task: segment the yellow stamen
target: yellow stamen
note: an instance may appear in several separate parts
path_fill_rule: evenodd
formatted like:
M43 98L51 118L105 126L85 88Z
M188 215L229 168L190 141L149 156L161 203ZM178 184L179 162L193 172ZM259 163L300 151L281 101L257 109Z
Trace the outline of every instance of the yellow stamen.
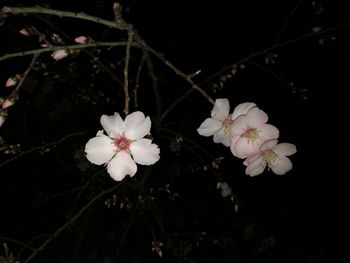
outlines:
M227 134L225 135L229 134L231 126L233 122L232 118L232 114L229 114L228 117L223 120L222 125L221 125L224 130L224 134Z
M267 164L269 169L273 167L271 166L275 166L277 161L278 161L278 155L274 152L270 150L267 150L262 154L263 158Z
M245 137L246 138L251 142L253 143L259 139L259 131L255 128L249 128L248 130L241 135L241 137Z

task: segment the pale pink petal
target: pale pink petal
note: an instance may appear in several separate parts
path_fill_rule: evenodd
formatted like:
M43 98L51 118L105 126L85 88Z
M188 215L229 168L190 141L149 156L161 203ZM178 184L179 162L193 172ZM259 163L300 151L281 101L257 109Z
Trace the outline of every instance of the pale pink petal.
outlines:
M10 87L15 86L18 82L19 78L18 80L17 76L13 76L13 77L8 78L8 80L7 80L5 85L6 87Z
M209 136L213 135L221 129L222 122L218 120L211 118L207 118L200 126L197 130L198 133L203 136Z
M237 154L235 150L235 145L237 141L238 140L240 139L240 135L238 136L231 136L230 145L230 149L233 155L236 156Z
M15 103L13 99L6 99L2 104L2 108L5 109L13 105L15 104L13 103Z
M295 145L288 143L280 143L273 147L272 151L279 155L285 156L289 156L295 153L296 153L297 150Z
M232 114L232 118L233 120L240 116L241 115L246 115L250 109L256 106L256 104L255 103L247 102L246 103L242 103L236 106Z
M274 163L271 168L274 173L278 175L283 175L287 172L292 169L293 166L291 161L286 157L282 156L279 156L279 157Z
M258 129L259 133L259 137L264 141L272 139L277 139L279 136L279 131L275 126L268 124L262 124Z
M138 111L137 111L130 114L126 117L124 121L125 127L125 136L129 139L133 140L137 140L142 138L146 135L150 133L151 126L151 122L149 117L144 118L146 117L145 116L142 112Z
M112 116L102 115L100 119L100 122L103 128L106 132L108 136L109 136L112 138L116 138L116 136L121 135L123 135L125 128L124 122L123 121L119 114L120 113L115 113Z
M225 129L219 129L219 131L214 134L213 139L215 143L221 143L225 146L230 146L231 137L229 133L227 135L224 130Z
M159 155L160 151L157 145L153 143L150 139L141 139L134 142L130 145L130 151L135 162L142 165L151 165L158 161L161 157Z
M240 136L249 128L248 124L248 120L246 116L244 115L240 115L242 116L237 117L233 122L231 126L230 131L231 135L236 136Z
M266 140L260 147L260 151L262 151L271 150L278 142L278 140L274 139L270 140Z
M247 138L243 137L242 137L236 141L234 148L234 155L239 158L246 158L250 155L255 154L259 152L259 146L261 145L254 143L250 142Z
M259 153L250 155L244 160L243 164L246 166L247 166L251 163L255 161L256 159L261 157L261 153L259 152Z
M265 112L261 110L257 107L252 107L248 112L246 116L247 116L248 122L249 127L255 128L262 124L266 123L268 120L268 116Z
M107 167L107 171L114 180L119 181L120 181L124 179L126 175L134 176L137 171L137 166L133 159L131 157L127 152L122 151L122 152L117 153L115 157L108 163Z
M228 99L216 99L215 102L214 106L211 112L211 117L215 119L223 121L224 119L228 117L230 108L230 105Z
M74 40L75 42L79 44L83 44L87 43L87 39L88 41L87 37L83 36L78 36L80 37L76 37Z
M98 133L98 136L93 138L88 141L85 147L85 153L87 154L86 156L89 161L94 164L99 165L109 162L113 157L115 153L115 147L112 139L107 136L100 133Z
M266 166L266 163L260 155L260 158L255 159L255 160L246 167L245 173L248 175L252 176L252 177L260 174L263 173L264 170Z
M63 50L55 50L51 55L52 58L56 60L58 60L62 59L67 56L68 56L68 52L66 50L62 49Z

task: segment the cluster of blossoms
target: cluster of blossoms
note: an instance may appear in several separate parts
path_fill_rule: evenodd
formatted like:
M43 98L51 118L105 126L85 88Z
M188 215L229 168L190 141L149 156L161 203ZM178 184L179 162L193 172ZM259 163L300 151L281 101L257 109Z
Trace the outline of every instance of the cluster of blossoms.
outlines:
M266 113L258 108L256 104L251 102L241 103L230 114L230 107L228 99L217 99L211 112L211 118L207 118L200 126L197 130L200 135L207 136L213 136L214 143L220 143L230 148L233 155L241 159L245 159L243 163L246 167L245 172L247 175L254 176L262 174L266 167L272 170L275 174L282 175L292 169L292 162L286 157L293 154L297 151L295 145L288 143L278 143L279 131L275 126L267 123L268 117ZM97 136L89 140L85 147L86 158L92 163L98 165L107 164L107 171L114 180L119 181L123 180L127 175L134 176L137 170L137 164L144 165L152 165L158 161L160 151L157 145L151 142L153 140L144 137L150 134L151 123L150 118L145 116L142 112L138 111L127 115L124 122L118 112L111 116L103 115L100 120L102 127L107 135L103 134L103 130L97 132ZM220 186L225 196L230 195L230 189Z
M142 112L136 111L126 116L124 122L118 112L111 116L102 115L100 121L103 128L107 135L103 134L103 130L99 131L96 136L88 141L85 147L86 157L92 163L98 165L107 164L107 171L114 180L119 181L123 180L128 175L132 177L137 171L137 164L146 165L151 165L157 162L160 157L159 155L160 151L157 145L153 143L151 139L143 138L147 135L150 134L151 122L150 118L145 116Z
M265 170L266 166L276 174L282 175L292 169L292 162L286 157L295 153L296 149L295 145L288 143L278 143L279 131L274 125L267 124L268 118L267 114L257 107L255 103L248 102L240 104L230 114L230 105L228 99L217 99L211 112L211 118L207 118L200 126L197 130L200 135L205 136L213 136L214 143L221 143L230 149L233 155L241 159L245 159L243 163L246 167L245 174L252 176L260 175Z
M59 35L55 33L51 34L50 38L50 42L44 34L40 33L37 29L33 27L28 27L30 28L24 28L19 31L19 33L23 35L28 37L31 36L38 36L40 44L40 46L44 48L52 47L57 44L61 45L65 45L62 39ZM60 60L66 57L72 53L74 53L73 50L61 49L56 49L51 55L51 57L55 60ZM92 42L92 41L93 40L88 37L83 36L79 36L74 39L74 41L78 44L86 44Z

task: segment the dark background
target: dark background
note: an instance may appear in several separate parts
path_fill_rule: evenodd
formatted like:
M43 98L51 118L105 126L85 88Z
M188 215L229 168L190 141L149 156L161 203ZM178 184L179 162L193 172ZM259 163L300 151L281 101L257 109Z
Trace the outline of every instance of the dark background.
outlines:
M164 111L191 87L186 81L177 76L155 57L151 57L161 99L161 108L156 100L146 68L141 73L138 108L131 103L131 111L140 110L153 119L152 136L161 149L161 159L151 169L140 166L136 175L119 183L112 180L103 168L88 163L83 152L85 144L100 128L99 119L101 115L124 111L122 86L103 70L97 72L90 57L96 57L107 66L114 62L113 73L122 81L124 49L89 49L90 55L83 53L72 55L59 61L53 61L48 53L42 54L39 60L46 68L39 67L30 73L20 90L19 100L9 110L9 116L0 131L0 135L7 145L21 144L21 150L13 155L0 152L0 163L13 160L0 166L0 238L22 262L32 251L20 243L38 247L85 205L103 190L120 183L119 188L96 201L88 210L54 239L34 258L33 262L205 262L331 262L334 234L344 219L349 180L345 173L346 155L339 154L336 144L345 148L348 143L345 125L347 97L345 91L349 84L349 30L346 26L330 32L285 45L245 61L234 76L228 80L221 78L231 72L231 68L216 75L223 68L273 45L277 37L277 44L311 33L314 27L326 29L349 23L346 8L336 1L253 1L180 2L123 1L124 17L148 43L186 74L202 70L193 80L214 98L229 98L232 109L239 103L253 101L269 115L269 122L280 129L280 141L296 144L298 151L291 159L295 168L282 177L266 170L263 175L252 178L244 174L244 166L227 148L197 134L196 129L209 116L212 106L197 92L193 92L182 101L157 125L157 110ZM126 33L87 22L65 18L28 15L7 18L1 28L1 55L39 48L37 39L22 36L17 32L24 27L33 25L47 36L54 32L62 36L65 43L72 44L75 36L86 35L98 41L126 40ZM113 20L112 1L75 1L70 3L53 1L2 1L1 5L30 6L35 4L70 11L81 11L107 19ZM19 57L1 62L0 83L5 83L8 77L26 71L31 57ZM142 54L139 49L133 49L130 64L130 87L134 87L136 74ZM221 180L227 182L235 194L235 202L222 198L215 184ZM163 257L158 257L150 243L156 240L163 242ZM265 57L276 54L275 64L265 64ZM218 170L211 166L212 160L223 157ZM104 204L117 195L116 205L109 208ZM0 96L7 96L11 90L4 87L0 90ZM279 34L286 20L297 5L284 30ZM68 135L72 135L60 143L53 144ZM0 247L0 256L6 254Z

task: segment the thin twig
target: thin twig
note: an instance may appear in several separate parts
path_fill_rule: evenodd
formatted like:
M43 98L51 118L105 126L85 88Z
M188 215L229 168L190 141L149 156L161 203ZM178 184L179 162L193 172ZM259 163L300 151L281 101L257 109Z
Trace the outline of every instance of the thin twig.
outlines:
M161 117L162 107L161 102L161 98L159 93L158 80L157 76L156 76L152 60L147 51L144 51L146 62L147 67L148 71L147 71L150 78L152 82L152 85L155 98L156 114L156 119L155 123L156 125L156 129L159 130L160 126Z
M89 15L83 12L73 12L56 10L37 6L33 7L10 7L6 6L1 10L5 13L10 13L16 15L20 14L24 15L29 14L45 14L54 15L62 18L63 17L67 17L76 18L93 22L99 24L114 28L116 28L116 25L114 21L111 21L107 20L97 17Z
M19 245L23 247L23 248L27 248L33 251L35 251L35 249L29 245L23 242L13 239L6 237L0 236L0 240L2 240L8 242L14 243Z
M55 198L69 194L79 191L82 187L77 187L63 192L57 193L42 199L35 202L32 206L34 207L40 204L41 203L43 203Z
M278 34L277 35L273 44L275 44L279 42L280 38L284 32L290 20L296 11L299 7L304 1L305 0L300 0L294 7L293 9L284 22Z
M89 207L103 196L113 191L114 191L122 185L122 183L118 183L120 184L115 185L112 187L103 191L90 200L84 207L80 209L78 213L64 224L58 229L45 241L37 248L33 252L30 256L23 261L24 263L28 263L29 262L42 250L52 241L60 234L69 226L75 222Z
M128 39L126 48L125 61L123 73L124 73L124 84L123 86L125 103L124 106L124 114L127 115L129 114L129 103L130 99L129 95L128 84L129 83L128 76L129 65L130 57L130 49L133 38L133 33L128 32Z
M140 80L141 74L145 59L145 52L143 52L140 63L138 67L137 73L135 79L135 86L133 91L134 103L134 107L137 108L138 106L138 89L140 85Z
M104 168L99 171L98 171L88 179L82 187L80 187L80 190L76 197L74 201L71 209L69 215L73 214L74 211L80 197L84 191L86 189L87 189L88 184L89 184L98 176L104 171L105 171L105 168Z
M287 80L281 76L279 75L275 72L265 67L264 66L253 61L247 61L246 63L250 64L265 72L284 83L288 86L290 87L292 82Z
M50 47L31 50L18 52L14 53L11 53L0 56L0 61L12 58L25 56L39 54L47 52L51 52L57 50L65 50L82 49L92 47L105 46L112 47L119 46L123 46L127 45L127 42L119 41L121 42L97 42L85 44L66 45L62 46L54 46Z
M294 44L313 37L316 37L322 34L329 33L345 28L350 26L350 22L348 22L341 25L326 29L319 32L311 32L295 38L282 42L273 45L269 47L251 54L229 65L222 68L222 69L208 77L204 82L205 83L209 82L212 79L217 77L221 75L226 71L237 65L244 63L255 58L259 56L270 52L279 48Z
M14 92L18 92L19 89L22 85L24 81L25 80L32 69L36 61L39 56L39 54L35 54L32 59L29 66L28 67L22 76L14 91Z
M54 142L44 144L41 146L37 146L25 151L22 151L17 155L11 158L4 161L5 162L0 163L0 167L1 167L9 163L18 159L23 156L31 153L37 151L42 150L48 147L52 147L56 146L69 138L75 136L84 135L87 133L85 132L75 132L77 133L72 133L65 136L59 140Z
M7 98L12 100L13 102L17 101L17 100L19 96L19 89L22 85L25 80L32 69L39 55L40 54L35 54L32 59L29 65L23 74L21 75L20 80L16 87L11 93L11 94L7 96ZM7 111L7 109L0 109L0 113L3 111Z
M105 20L101 18L93 16L80 12L74 12L55 10L46 8L38 7L32 7L28 8L24 7L5 7L1 10L6 13L19 14L48 14L57 16L62 17L68 17L80 19L85 20L110 27L128 31L128 33L133 33L134 39L140 46L148 51L154 55L170 68L178 75L189 83L193 89L197 90L201 94L211 103L214 104L214 100L198 85L192 80L192 76L184 73L172 64L169 60L165 59L163 55L149 46L137 32L134 28L133 25L124 21L121 15L121 6L119 3L115 3L113 7L115 15L115 21L111 21Z
M201 88L192 80L192 75L190 74L186 74L179 69L175 66L160 53L148 45L143 39L138 36L136 37L135 35L135 41L136 41L145 49L151 53L159 59L167 66L175 72L175 74L179 76L188 82L194 90L196 90L201 94L212 104L214 104L214 100Z
M181 102L191 94L194 90L195 89L191 89L189 90L188 90L183 94L179 97L178 97L176 101L175 101L162 113L161 117L161 121L169 114L172 109L173 109Z
M103 63L99 58L94 56L89 50L84 48L82 51L83 52L89 56L92 59L106 72L111 76L113 80L115 80L121 87L122 85L122 81L119 79L117 77L112 71L112 70ZM35 14L34 14L36 17L43 21L49 26L53 29L57 31L63 36L67 39L68 39L72 40L73 39L60 28L55 25L49 20L42 16Z

